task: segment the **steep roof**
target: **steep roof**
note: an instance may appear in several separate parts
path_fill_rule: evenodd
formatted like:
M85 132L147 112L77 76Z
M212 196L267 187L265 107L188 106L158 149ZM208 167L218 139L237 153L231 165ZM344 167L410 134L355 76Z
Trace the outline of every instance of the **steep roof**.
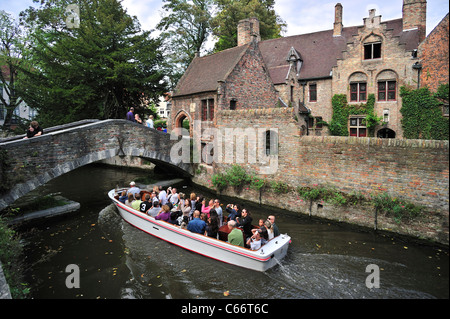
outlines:
M303 61L302 67L299 74L299 79L331 78L331 69L337 65L337 60L342 58L342 52L347 49L347 43L353 42L353 38L363 26L354 26L342 28L342 36L333 37L333 30L329 30L262 41L258 45L271 78L274 84L284 84L290 67L286 57L292 47ZM252 43L232 48L207 56L194 58L190 65L176 87L173 97L181 96L199 93L216 91L218 87L218 81L224 81L239 61ZM398 36L400 43L405 45L405 50L412 50L418 47L419 41L419 33L417 29L402 32L402 18L383 22L380 24L386 24L386 30L392 30L394 35Z
M342 29L342 36L333 37L333 30L329 30L275 39L260 42L259 46L270 75L274 84L285 83L286 77L289 70L289 64L286 60L286 55L292 47L301 55L303 62L298 79L305 79L322 78L331 77L330 73L333 67L337 64L337 60L342 58L342 51L346 50L346 46L348 42L353 42L352 37L358 34L358 29L363 26L347 27ZM381 24L386 24L386 29L392 29L394 35L399 36L400 43L405 43L405 50L411 50L417 48L419 41L418 34L418 30L402 31L402 19L395 19L397 20L386 21Z
M225 50L208 56L194 58L183 76L177 85L173 97L205 92L216 91L218 87L218 81L226 80L227 76L233 69L239 61L249 46L250 45L244 45Z

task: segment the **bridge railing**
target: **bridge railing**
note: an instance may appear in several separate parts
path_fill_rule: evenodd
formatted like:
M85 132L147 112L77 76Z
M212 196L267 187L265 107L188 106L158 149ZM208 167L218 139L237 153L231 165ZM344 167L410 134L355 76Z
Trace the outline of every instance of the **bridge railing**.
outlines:
M48 128L44 128L44 134L45 134L58 131L63 130L70 128L73 128L100 121L101 120L95 119L85 119L87 120L82 120L75 122L61 125L55 126ZM6 138L0 139L0 143L3 143L22 139L27 135L25 134L20 134L22 135L18 135Z

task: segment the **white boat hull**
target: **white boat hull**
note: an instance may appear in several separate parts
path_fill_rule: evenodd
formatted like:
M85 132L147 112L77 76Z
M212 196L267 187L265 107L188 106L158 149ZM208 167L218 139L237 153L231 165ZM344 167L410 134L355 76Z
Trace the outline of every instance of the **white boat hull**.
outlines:
M157 220L118 201L115 197L115 190L111 190L108 195L118 209L119 213L124 220L133 226L149 234L176 245L199 254L227 263L246 268L258 271L265 271L278 263L286 255L291 238L285 234L275 237L259 249L255 251L228 243L214 238L191 232L164 221Z

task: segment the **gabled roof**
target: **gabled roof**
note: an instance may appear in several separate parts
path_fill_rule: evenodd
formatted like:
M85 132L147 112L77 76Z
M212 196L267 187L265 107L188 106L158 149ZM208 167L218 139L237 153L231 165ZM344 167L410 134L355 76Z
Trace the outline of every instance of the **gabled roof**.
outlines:
M329 30L262 41L258 44L269 74L274 84L280 84L285 83L290 66L286 58L287 54L293 53L303 61L299 75L299 79L309 79L331 78L332 68L337 65L337 60L342 58L342 52L347 49L347 43L353 42L353 36L358 35L358 29L364 26L343 27L341 36L333 36L333 30ZM182 96L205 92L217 91L219 81L225 81L228 76L252 43L232 48L207 56L194 58L187 70L180 80L174 92L173 97ZM380 23L386 25L386 29L392 31L394 35L399 37L399 44L405 44L404 49L408 51L417 48L419 43L419 33L417 29L403 31L402 19L397 19Z
M333 37L333 30L329 30L293 36L261 41L259 46L270 75L274 84L280 84L285 82L289 69L289 64L286 60L286 55L293 48L299 53L303 61L302 67L299 75L299 79L310 79L331 77L330 73L333 67L337 64L337 60L342 58L342 51L346 51L348 42L353 42L353 36L358 34L358 29L363 26L354 26L343 28L341 36ZM386 29L391 29L394 35L398 35L400 43L405 44L405 50L411 50L417 47L419 43L418 30L402 31L402 19L386 21L381 23L386 25Z
M218 87L218 81L224 81L240 60L250 44L232 48L207 56L194 58L183 76L178 83L173 95L173 97L194 94L204 92L216 91Z

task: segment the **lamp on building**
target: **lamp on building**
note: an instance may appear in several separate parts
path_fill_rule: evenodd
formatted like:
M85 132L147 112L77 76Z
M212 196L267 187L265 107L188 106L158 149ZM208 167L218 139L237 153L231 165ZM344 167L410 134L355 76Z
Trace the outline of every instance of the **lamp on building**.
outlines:
M416 62L412 65L412 68L418 71L417 90L418 89L420 88L420 78L422 66L420 62L418 61Z
M412 67L413 69L417 69L418 70L422 69L422 67L421 63L417 61L417 62L414 63Z

